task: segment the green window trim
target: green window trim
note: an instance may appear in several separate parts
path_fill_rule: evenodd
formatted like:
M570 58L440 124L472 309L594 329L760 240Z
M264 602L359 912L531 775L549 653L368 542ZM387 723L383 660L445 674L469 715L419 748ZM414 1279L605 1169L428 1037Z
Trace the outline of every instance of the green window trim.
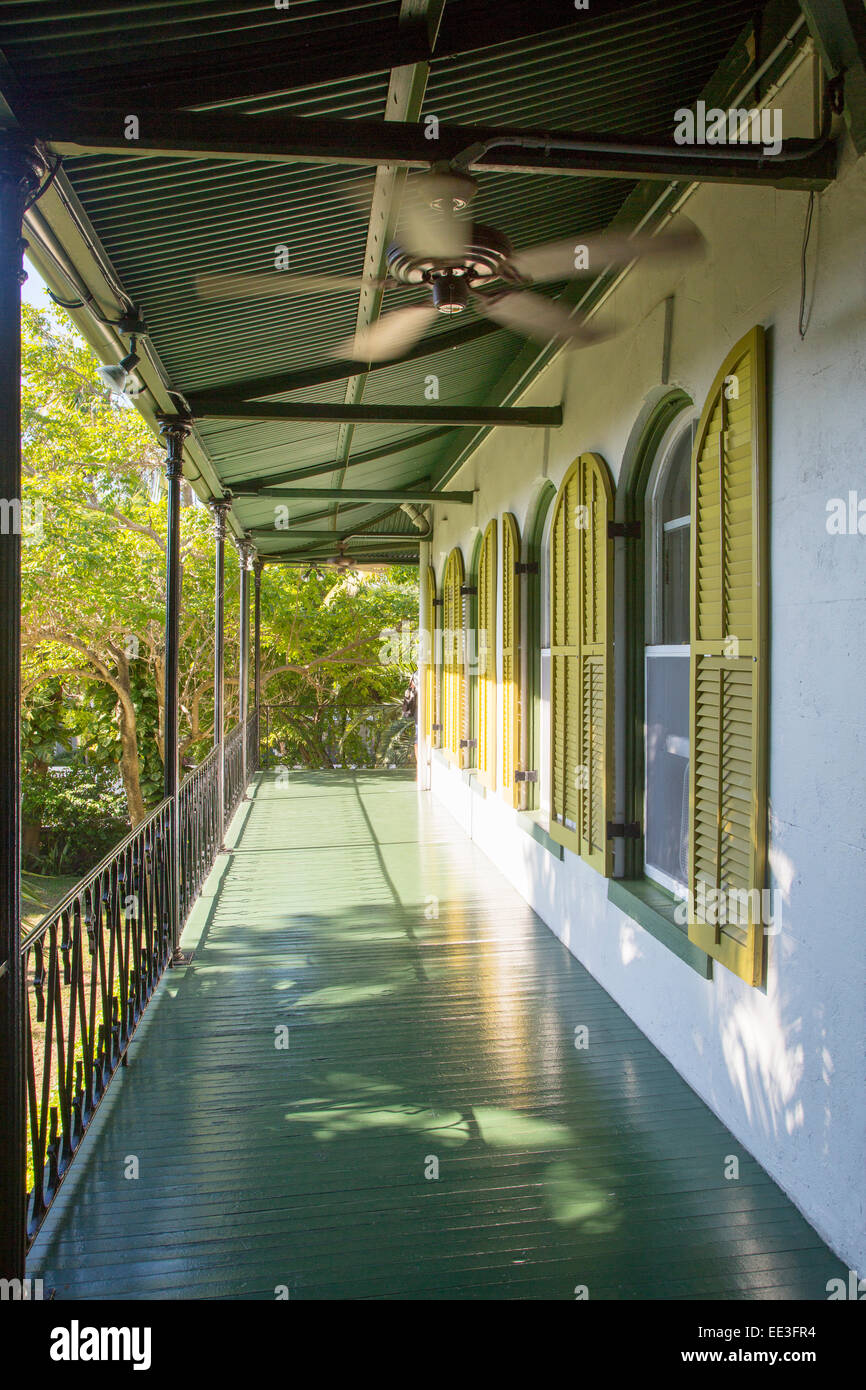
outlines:
M518 826L547 850L554 858L563 861L565 852L564 847L552 838L542 821L539 813L531 811L517 811L516 816Z
M466 684L464 658L464 630L463 599L459 590L464 583L464 565L460 547L455 547L448 556L442 584L443 603L443 642L442 707L444 728L442 742L448 759L458 767L463 763L459 742L465 735Z
M626 822L636 822L642 829L645 823L644 700L644 650L646 623L646 548L644 536L647 486L662 442L678 416L694 407L691 399L683 390L672 390L655 405L645 425L631 465L622 475L615 496L616 521L640 526L639 535L624 542L626 632L624 641L625 659L625 744L623 755L625 793L624 818ZM643 834L639 838L624 840L625 859L623 880L645 880Z
M689 939L687 928L678 924L674 914L677 900L660 885L645 876L635 879L608 879L608 900L639 925L703 978L713 979L713 963L710 956Z
M478 566L476 607L477 617L476 638L477 738L476 753L479 776L485 786L492 790L496 784L497 704L499 692L497 676L497 522L494 517L488 524L484 532Z
M551 533L551 836L607 878L612 870L612 851L606 831L612 807L613 735L613 546L607 525L614 509L614 490L607 465L598 453L583 453L566 472L557 495Z
M524 722L521 734L521 746L526 749L525 762L530 769L540 770L542 756L548 756L541 748L541 648L542 604L549 597L541 592L541 550L546 520L556 500L556 488L551 481L545 480L537 497L531 521L527 523L524 539L524 560L537 571L528 573L526 599L527 633L526 691L522 702ZM525 810L531 812L539 809L539 783L525 783Z

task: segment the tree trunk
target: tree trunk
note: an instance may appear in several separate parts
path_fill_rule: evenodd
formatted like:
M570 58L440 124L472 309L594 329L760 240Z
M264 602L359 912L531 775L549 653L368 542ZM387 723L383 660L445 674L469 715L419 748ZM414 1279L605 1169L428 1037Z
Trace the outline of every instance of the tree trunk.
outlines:
M117 712L121 744L120 769L127 801L131 825L133 829L144 820L147 813L140 784L140 767L137 737L137 721L129 684L129 671L127 662L121 658L118 662L118 683L123 687L118 699Z

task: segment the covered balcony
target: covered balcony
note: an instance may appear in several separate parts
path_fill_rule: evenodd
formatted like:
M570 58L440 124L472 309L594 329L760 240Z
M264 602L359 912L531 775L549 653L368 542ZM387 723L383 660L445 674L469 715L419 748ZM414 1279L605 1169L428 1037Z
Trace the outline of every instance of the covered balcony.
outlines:
M157 3L135 9L34 0L0 14L0 1081L0 1280L6 1290L29 1277L62 1299L856 1300L862 1234L863 734L863 631L861 459L863 330L859 300L866 151L866 29L851 0L591 0L427 0ZM22 486L20 317L24 256L100 359L110 389L139 411L164 454L164 629L158 620L160 768L144 819L33 928L21 929L21 528ZM262 685L262 595L275 573L357 573L417 565L419 706L401 769L281 767ZM193 495L213 516L213 630L206 563L206 753L183 775L181 500ZM226 717L226 541L240 556L238 700ZM767 930L763 894L785 902Z
M128 1064L100 1106L82 1150L31 1251L27 1270L63 1299L423 1299L819 1299L844 1269L784 1194L439 806L404 773L274 772L255 775L181 938L189 962L166 973L128 1049Z

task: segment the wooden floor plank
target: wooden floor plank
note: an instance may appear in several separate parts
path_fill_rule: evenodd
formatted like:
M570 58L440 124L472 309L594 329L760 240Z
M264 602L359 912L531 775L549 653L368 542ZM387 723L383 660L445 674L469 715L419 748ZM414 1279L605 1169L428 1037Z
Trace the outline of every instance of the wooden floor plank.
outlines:
M599 1299L825 1299L827 1280L846 1272L796 1209L621 1010L545 927L446 813L399 774L292 774L284 785L275 773L261 776L226 837L231 853L217 867L184 935L196 944L192 964L165 977L32 1254L29 1271L65 1298L270 1298L284 1285L292 1298L573 1299L577 1284ZM724 1179L728 1154L740 1158L739 1181ZM574 1028L588 1025L590 1047L574 1049ZM289 1047L274 1046L284 1027ZM136 1158L138 1178L124 1176Z

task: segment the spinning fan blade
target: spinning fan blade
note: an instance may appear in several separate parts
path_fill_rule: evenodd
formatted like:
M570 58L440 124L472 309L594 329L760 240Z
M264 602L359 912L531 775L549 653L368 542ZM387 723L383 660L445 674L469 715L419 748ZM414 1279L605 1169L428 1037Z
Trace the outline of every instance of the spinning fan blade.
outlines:
M367 287L380 287L385 281L347 276L302 276L279 272L241 274L207 274L196 277L196 289L200 297L209 300L245 299L355 292Z
M474 195L476 188L474 181L468 177L444 171L410 177L406 182L397 234L399 243L412 255L442 260L459 260L464 256L472 227L471 221L458 215Z
M354 338L334 348L332 354L337 359L349 358L363 362L383 361L400 356L414 345L437 318L437 310L431 305L413 305L391 312L370 325L359 330Z
M412 174L404 180L400 201L397 225L393 235L401 247L413 256L433 260L459 260L464 254L471 230L471 219L459 216L477 191L477 184L468 176L443 170L436 172ZM342 186L340 195L354 210L369 218L376 185L374 180L367 179Z
M701 254L705 244L703 236L691 223L678 229L662 232L655 236L644 234L630 236L623 232L608 232L586 238L574 237L569 240L541 245L517 252L511 257L511 264L521 277L537 282L570 279L582 273L595 273L610 266L625 265L640 257L655 260L672 260L693 258Z
M473 302L480 312L506 327L543 343L558 339L576 346L590 346L607 338L609 334L593 328L570 315L566 308L542 296L526 291L516 291L491 297L479 294L473 294Z

